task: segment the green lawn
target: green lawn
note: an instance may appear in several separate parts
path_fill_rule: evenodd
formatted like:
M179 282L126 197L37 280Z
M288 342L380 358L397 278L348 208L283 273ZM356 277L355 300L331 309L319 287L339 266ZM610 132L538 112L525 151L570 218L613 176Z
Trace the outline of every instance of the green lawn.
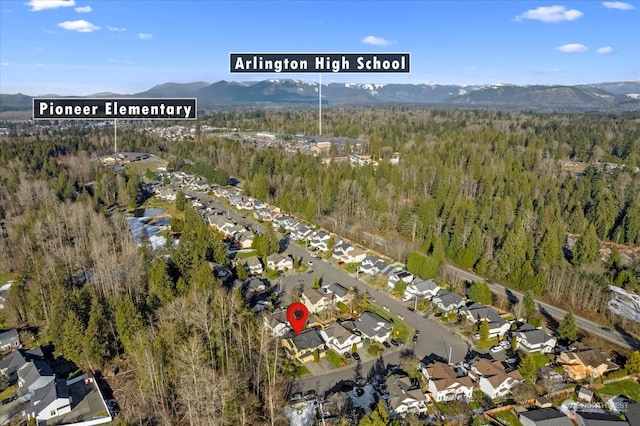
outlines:
M623 394L637 401L640 401L640 384L633 380L628 379L622 381L611 383L598 390L598 392L603 394L615 396Z
M5 399L13 396L16 395L16 386L9 386L9 387L4 390L5 391L0 392L0 400L4 400Z
M301 365L296 363L292 363L287 366L287 372L290 377L298 378L301 377L305 376L310 375L310 371L303 365Z
M358 268L359 268L360 264L352 263L348 264L344 264L340 267L348 273L352 274L355 273Z
M540 368L550 363L550 360L548 355L547 354L539 353L533 353L536 365L536 368Z
M184 216L185 216L184 212L179 212L174 203L164 200L159 199L154 196L146 200L140 207L141 208L154 207L164 209L171 217L175 217L184 220Z
M1 286L7 283L8 281L17 279L18 277L18 275L16 274L12 274L0 272L0 286Z
M507 426L521 426L521 423L513 413L509 410L506 410L495 413L491 415L498 420L503 424Z
M481 339L476 341L475 344L478 349L486 349L496 345L499 343L499 339L496 337L492 338L490 338L484 341Z
M251 257L256 256L256 250L249 250L247 251L237 252L235 256L236 259L245 259Z
M334 368L338 368L347 365L347 359L342 356L341 356L334 351L332 350L327 350L325 354L326 358L329 362Z

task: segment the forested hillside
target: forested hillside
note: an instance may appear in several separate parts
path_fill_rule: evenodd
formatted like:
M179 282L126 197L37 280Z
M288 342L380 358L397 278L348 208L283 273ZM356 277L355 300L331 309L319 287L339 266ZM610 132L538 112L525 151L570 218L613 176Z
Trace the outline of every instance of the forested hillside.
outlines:
M362 152L381 159L380 166L352 167L347 161L324 166L318 158L297 154L287 154L276 148L263 149L243 142L212 140L180 144L175 151L179 156L206 159L230 174L249 179L248 192L311 221L329 217L339 224L354 225L392 239L399 234L403 242L395 241L393 256L418 247L438 260L449 259L466 268L473 268L479 273L502 278L515 288L565 301L594 312L605 312L609 282L635 289L637 264L621 265L615 249L607 272L595 263L602 240L632 246L640 244L640 179L636 168L640 163L640 129L638 115L562 115L516 114L480 111L432 111L408 108L345 111L330 110L325 119L329 133L366 139ZM294 132L307 117L304 113L221 113L207 121L215 125L240 122L243 127L278 129L283 132ZM395 152L401 153L399 166L385 160ZM578 235L575 247L567 247L567 234ZM567 162L582 164L580 171L564 166ZM621 167L606 167L600 162L613 162Z
M609 283L636 290L638 263L623 261L615 248L603 263L598 250L605 240L622 248L640 246L640 115L552 115L482 111L428 110L408 107L325 111L324 134L365 139L363 147L335 146L329 155L336 157L355 149L379 159L379 166L352 166L346 161L323 165L320 158L232 138L218 138L197 133L193 139L172 142L125 124L118 132L121 150L155 153L177 164L189 162L210 165L245 181L245 191L314 223L332 223L338 231L349 225L386 238L390 254L400 259L412 250L423 251L438 262L447 260L582 312L605 315ZM68 358L85 367L120 366L114 390L123 410L119 421L134 424L279 424L287 376L280 348L262 333L260 325L239 294L225 289L212 276L206 259L227 263L220 236L209 229L195 212L187 210L177 250L166 249L169 256L152 258L148 246L135 247L124 219L124 212L142 202L141 177L131 170L119 174L90 160L111 150L111 130L79 127L50 131L9 123L11 135L0 140L0 220L6 230L0 239L0 271L20 274L10 293L10 324L35 326ZM313 112L254 111L219 113L199 119L198 125L295 133L312 126ZM400 164L387 161L397 151ZM576 245L566 245L569 233ZM605 167L603 161L619 167Z

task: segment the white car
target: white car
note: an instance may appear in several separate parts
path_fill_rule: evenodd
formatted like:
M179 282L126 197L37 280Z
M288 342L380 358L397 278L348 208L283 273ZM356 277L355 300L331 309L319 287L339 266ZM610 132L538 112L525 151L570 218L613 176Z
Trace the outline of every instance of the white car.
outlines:
M499 345L505 349L511 347L511 343L509 341L505 340L499 343Z
M490 350L490 352L495 353L503 351L504 349L503 347L498 345L499 346L493 346Z

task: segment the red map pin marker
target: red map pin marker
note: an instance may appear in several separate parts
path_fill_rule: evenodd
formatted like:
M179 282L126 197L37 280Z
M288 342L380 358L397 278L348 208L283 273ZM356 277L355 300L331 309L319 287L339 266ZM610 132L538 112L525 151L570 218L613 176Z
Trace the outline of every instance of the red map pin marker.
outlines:
M309 313L307 307L303 304L299 302L295 302L288 306L287 313L287 318L295 334L299 335L306 323Z

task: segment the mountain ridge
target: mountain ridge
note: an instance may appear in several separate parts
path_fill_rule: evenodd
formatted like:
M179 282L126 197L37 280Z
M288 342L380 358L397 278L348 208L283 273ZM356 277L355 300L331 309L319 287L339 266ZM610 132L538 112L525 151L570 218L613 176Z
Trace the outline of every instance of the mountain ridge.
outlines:
M472 85L438 84L434 83L416 84L394 83L384 84L362 83L330 83L322 85L323 104L330 106L380 104L427 104L431 106L444 105L448 107L518 109L549 111L640 111L640 81L623 81L576 85L535 84L531 85L500 84ZM201 81L188 83L162 83L144 91L132 94L114 94L106 91L98 95L111 97L186 98L197 98L199 109L229 106L265 104L289 104L293 105L318 104L319 83L292 79L271 78L260 81L243 82L222 80L214 83ZM0 94L0 111L31 108L31 96L19 94Z

